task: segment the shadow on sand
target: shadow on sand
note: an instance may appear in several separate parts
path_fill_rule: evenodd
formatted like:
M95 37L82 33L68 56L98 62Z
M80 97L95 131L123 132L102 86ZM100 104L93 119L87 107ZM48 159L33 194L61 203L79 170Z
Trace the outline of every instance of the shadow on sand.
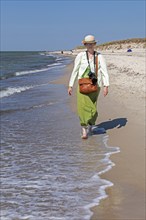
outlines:
M96 125L95 127L94 125L93 132L95 134L102 134L106 133L107 130L115 128L119 128L118 129L126 125L127 121L128 121L127 118L118 118L116 119L115 119L104 122L101 123Z

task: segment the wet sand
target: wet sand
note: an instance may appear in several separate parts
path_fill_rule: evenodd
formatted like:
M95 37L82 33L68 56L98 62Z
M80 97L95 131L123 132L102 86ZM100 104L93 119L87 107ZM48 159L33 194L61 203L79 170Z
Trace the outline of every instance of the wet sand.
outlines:
M99 206L92 209L94 212L94 216L90 219L95 220L99 219L102 220L132 220L140 220L145 219L145 129L144 120L145 122L144 104L141 99L140 101L133 97L130 107L128 109L128 102L126 106L112 100L112 90L106 100L100 100L100 106L99 110L100 114L98 122L109 122L108 127L107 133L109 134L109 145L114 146L120 147L120 153L111 156L111 160L116 164L110 171L101 176L104 178L113 182L114 186L106 190L109 198L102 200ZM121 125L121 128L118 128L118 121ZM137 103L139 105L139 109L134 109L137 108Z
M141 53L134 53L129 56L128 54L110 54L105 54L110 77L110 84L108 96L104 98L101 90L98 102L98 108L99 116L97 121L97 125L100 125L105 128L107 133L109 136L109 145L120 147L120 152L111 156L111 159L115 165L112 169L101 176L102 177L110 181L115 185L106 190L108 197L100 202L100 205L92 208L93 214L91 220L144 220L146 216L145 215L145 66L144 62L145 58L144 51ZM73 64L67 66L64 76L56 82L63 84L67 87L69 78L72 70ZM69 103L73 112L76 112L76 87L73 91L73 96L69 98ZM133 64L139 60L135 68Z

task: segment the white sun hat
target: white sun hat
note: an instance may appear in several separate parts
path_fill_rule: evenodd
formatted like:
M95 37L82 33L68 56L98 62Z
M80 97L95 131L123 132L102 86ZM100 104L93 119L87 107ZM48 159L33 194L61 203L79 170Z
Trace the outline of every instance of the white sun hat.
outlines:
M81 42L84 44L88 43L92 43L95 44L96 43L95 38L93 35L88 35L86 36L85 36L84 40Z

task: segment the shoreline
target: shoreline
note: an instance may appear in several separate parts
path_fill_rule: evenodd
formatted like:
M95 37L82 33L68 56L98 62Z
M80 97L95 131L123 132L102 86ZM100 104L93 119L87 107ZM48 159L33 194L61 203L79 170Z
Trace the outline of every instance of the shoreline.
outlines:
M144 95L145 89L144 83L145 79L145 68L144 61L145 57L141 56L139 67L137 63L137 69L135 73L133 62L138 59L139 55L129 56L125 54L126 58L123 58L121 53L121 63L115 60L112 60L112 55L108 56L103 54L107 62L110 78L110 84L108 96L104 98L101 90L98 102L98 106L99 116L97 120L97 124L104 123L108 124L107 133L109 136L109 141L108 145L118 147L120 148L120 152L110 156L111 161L116 165L112 167L113 168L99 177L111 181L114 185L105 190L108 196L108 197L100 201L99 205L90 209L93 213L91 220L130 220L128 219L144 220L146 216L145 215L145 99ZM66 67L65 74L56 82L63 84L67 87L69 78L73 67L73 62ZM73 95L69 99L68 103L71 107L72 111L76 113L76 85L73 90ZM125 66L125 72L119 71ZM141 64L143 65L143 69L141 69Z
M130 219L143 220L145 219L145 148L145 134L144 117L145 119L144 110L143 106L143 112L137 113L137 111L129 109L118 103L114 107L112 101L112 97L108 97L105 103L100 102L100 110L101 108L99 119L98 117L99 122L111 121L119 118L123 119L127 119L127 123L120 128L115 127L108 130L107 132L109 136L109 146L117 146L120 148L120 152L111 156L110 159L115 165L112 169L100 176L100 177L110 181L114 184L112 187L105 189L108 197L100 202L99 206L97 206L91 209L94 213L91 220L110 220L108 219L115 220L126 220ZM105 111L109 108L109 112ZM132 101L135 102L135 99Z

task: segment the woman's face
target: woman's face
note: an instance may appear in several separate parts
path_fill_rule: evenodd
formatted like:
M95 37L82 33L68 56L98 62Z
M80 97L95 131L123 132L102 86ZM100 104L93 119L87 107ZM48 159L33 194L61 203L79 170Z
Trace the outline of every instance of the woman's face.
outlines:
M89 50L94 50L94 48L96 44L97 43L86 43L85 45L88 51Z

